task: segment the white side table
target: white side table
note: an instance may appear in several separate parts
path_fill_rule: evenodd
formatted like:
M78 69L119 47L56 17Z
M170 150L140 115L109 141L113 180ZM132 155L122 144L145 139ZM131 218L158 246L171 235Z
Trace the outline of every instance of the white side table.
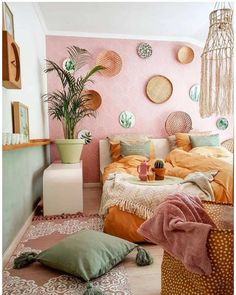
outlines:
M65 213L72 213L83 212L83 183L82 164L82 160L80 163L72 164L53 163L44 171L43 178L43 209L44 215L55 215Z

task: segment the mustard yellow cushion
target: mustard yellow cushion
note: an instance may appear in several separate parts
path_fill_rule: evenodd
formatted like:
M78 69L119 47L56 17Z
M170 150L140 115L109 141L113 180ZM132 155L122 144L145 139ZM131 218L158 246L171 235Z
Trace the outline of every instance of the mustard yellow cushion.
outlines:
M192 149L191 142L189 136L189 134L187 133L177 133L175 134L176 138L176 142L178 147L183 149L183 150L188 152L189 151Z

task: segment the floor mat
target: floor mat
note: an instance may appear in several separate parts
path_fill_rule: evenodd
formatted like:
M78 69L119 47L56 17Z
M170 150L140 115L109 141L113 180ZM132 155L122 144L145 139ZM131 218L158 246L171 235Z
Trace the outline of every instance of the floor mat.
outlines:
M28 295L55 295L59 294L72 295L82 295L86 289L86 283L78 278L48 268L37 262L27 267L20 269L13 269L13 262L15 257L26 251L33 251L38 253L54 245L59 241L69 235L77 232L82 229L87 229L103 231L103 221L98 215L86 216L82 214L77 215L55 216L50 218L36 217L24 235L21 241L10 259L3 272L3 295L17 295L21 294ZM106 274L97 279L93 280L93 285L98 287L107 295L131 295L132 293L130 289L125 268L120 264Z

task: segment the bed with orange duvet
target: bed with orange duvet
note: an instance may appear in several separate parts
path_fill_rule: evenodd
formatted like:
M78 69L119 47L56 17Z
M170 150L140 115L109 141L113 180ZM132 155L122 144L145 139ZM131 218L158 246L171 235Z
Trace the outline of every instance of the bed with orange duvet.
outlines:
M197 194L204 199L209 200L209 196L204 197L204 193L195 185L190 183L180 183L163 187L139 186L135 188L127 181L128 175L132 175L137 176L137 167L142 161L147 160L150 165L153 166L155 159L149 160L142 156L133 155L125 157L107 165L104 170L103 177L103 192L100 210L100 214L104 216L104 232L135 242L144 242L144 238L137 233L137 229L147 218L151 217L157 205L169 194L179 191L195 194ZM190 174L201 171L202 172L216 171L217 172L210 184L214 197L214 201L225 203L233 203L233 168L232 161L225 160L224 157L217 157L214 153L210 156L204 153L202 148L200 152L187 152L180 149L175 149L168 154L165 161L166 175L178 177L183 179Z

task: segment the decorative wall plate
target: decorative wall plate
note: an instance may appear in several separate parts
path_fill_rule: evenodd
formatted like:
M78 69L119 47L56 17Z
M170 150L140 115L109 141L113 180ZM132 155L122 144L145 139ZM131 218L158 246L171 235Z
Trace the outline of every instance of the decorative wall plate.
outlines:
M151 56L152 54L152 47L147 43L140 43L137 48L137 52L139 57L143 58L147 58Z
M85 129L81 130L78 134L78 139L80 139L84 140L85 144L87 144L91 142L92 140L92 135L90 131Z
M227 129L229 124L227 119L223 117L222 117L218 119L216 123L217 128L221 130L223 130Z
M90 100L87 104L89 108L95 111L96 110L99 108L102 102L102 101L101 97L99 93L93 90L88 90L84 91L85 94L89 94L89 98Z
M96 61L96 65L100 65L105 67L107 69L102 70L100 73L104 76L109 76L109 77L117 75L121 70L122 66L122 62L121 58L116 52L112 51L102 51L98 56Z
M190 89L189 94L189 95L191 99L195 102L198 102L200 98L200 85L198 84L193 85Z
M229 139L224 141L220 144L232 153L234 152L234 140L233 139Z
M124 111L120 114L119 119L120 125L125 128L130 128L134 126L135 124L135 117L133 113L128 111Z
M159 104L164 102L170 98L172 94L173 90L173 87L171 81L167 78L163 76L159 75L155 76L149 80L146 88L146 92L148 97L152 102L157 103Z
M64 60L63 63L63 69L67 71L71 74L73 74L75 70L75 66L72 60L68 58Z
M165 124L165 128L168 135L173 135L176 133L188 133L192 128L192 122L191 118L186 112L178 111L176 112L172 112L167 118Z
M184 46L179 49L177 54L177 58L180 63L185 64L191 63L194 58L194 52L192 48L185 46Z

